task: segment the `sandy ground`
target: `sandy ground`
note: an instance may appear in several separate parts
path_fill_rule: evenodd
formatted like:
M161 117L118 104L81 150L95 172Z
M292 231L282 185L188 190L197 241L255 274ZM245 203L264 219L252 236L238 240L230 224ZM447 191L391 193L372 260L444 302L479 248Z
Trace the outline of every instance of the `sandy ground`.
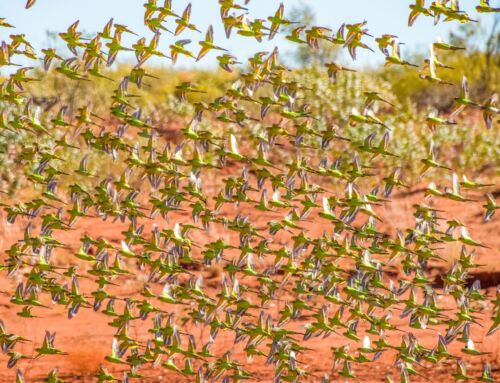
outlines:
M61 357L50 356L17 363L23 369L27 381L41 381L53 367L59 368L59 376L67 381L93 381L92 377L111 350L111 343L115 329L107 325L111 317L88 309L82 309L75 318L68 321L65 308L47 303L51 308L44 310L35 308L32 313L39 317L24 321L16 315L17 308L8 300L17 283L17 278L8 279L1 277L0 282L0 317L4 322L8 331L30 338L35 342L24 343L15 350L27 355L35 355L34 349L42 342L45 329L57 333L56 346L69 354ZM468 205L439 200L439 208L447 211L442 215L460 220L468 226L473 238L488 245L489 249L477 248L477 262L485 266L475 271L489 297L495 296L495 285L500 284L500 265L498 261L500 244L500 216L496 215L490 224L482 224L482 211L479 203ZM339 378L332 369L332 348L348 343L345 338L333 334L326 338L313 338L302 344L314 350L306 353L301 361L313 375L306 381L317 382L325 372L335 379ZM468 370L469 375L480 377L483 361L490 361L497 376L500 372L500 331L486 338L492 306L486 305L478 316L483 321L483 327L473 325L473 339L480 349L489 353L479 358L463 358L471 363ZM55 263L66 264L72 252L77 251L78 240L85 232L94 237L102 236L114 244L119 244L121 233L128 225L120 223L102 222L96 219L87 219L78 223L75 230L65 233L64 242L74 247L56 256ZM396 222L399 228L409 228L413 226L412 204L423 200L422 188L411 191L395 193L392 203L378 211L385 222L379 227L386 233L394 235L396 229L388 222ZM272 365L267 365L264 358L257 357L252 361L246 360L240 344L234 345L234 332L221 332L211 351L219 356L228 348L233 349L233 358L239 360L246 368L254 373L253 382L271 382L274 374ZM394 365L394 354L386 352L376 364L356 364L352 367L361 382L381 382L386 374L390 373L399 381L398 372ZM455 364L447 362L432 366L424 362L416 369L431 381L453 381L451 374L455 369ZM141 289L145 276L138 273L134 278L120 278L115 281L118 285L109 291L123 297L136 297ZM190 380L179 375L174 375L159 367L147 366L140 370L145 376L141 381L186 382ZM436 344L437 332L408 329L408 318L401 320L395 312L395 322L402 331L413 331L422 345L432 346ZM444 249L441 253L449 263L437 265L429 270L429 276L438 277L450 264L461 248L457 244ZM222 278L217 270L203 268L195 272L204 275L204 284L209 291L215 292ZM13 226L5 227L0 246L3 250L17 237L22 235L22 221ZM140 340L148 339L147 329L152 323L151 315L145 322L133 321L130 331L131 336ZM235 240L222 231L215 229L208 233L194 231L192 238L200 243L226 236L226 242ZM7 370L5 354L0 354L0 382L14 381L15 369ZM208 340L208 330L188 326L186 330L194 335L199 346ZM273 217L273 213L261 214L243 209L242 213L252 214L252 221L263 224ZM325 227L314 222L305 222L309 236L321 235ZM304 316L286 326L299 331L311 317ZM277 314L287 297L283 292L279 302L268 309L271 314ZM392 332L387 339L394 344L399 344L403 332ZM451 298L439 295L439 303L444 307L451 306ZM80 280L82 292L94 286L90 281ZM185 220L182 214L173 214L170 218L170 223ZM122 377L120 369L106 363L118 379ZM460 355L459 344L449 350ZM252 285L252 279L243 279L240 283ZM427 381L422 377L414 377L411 381ZM162 290L160 285L153 285L154 291ZM474 197L483 198L479 191ZM149 222L147 229L154 223Z

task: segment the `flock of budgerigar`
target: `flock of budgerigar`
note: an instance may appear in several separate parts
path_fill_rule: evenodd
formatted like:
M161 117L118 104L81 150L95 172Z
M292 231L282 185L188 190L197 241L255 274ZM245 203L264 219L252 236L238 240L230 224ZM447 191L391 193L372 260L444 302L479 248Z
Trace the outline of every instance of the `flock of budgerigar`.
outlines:
M362 49L385 55L385 65L412 67L417 77L430 86L459 88L451 115L429 115L426 121L430 138L443 126L460 124L460 117L472 111L484 116L484 129L496 129L498 94L483 100L471 99L467 77L458 85L442 79L442 72L452 70L439 54L468 49L437 38L423 63L407 61L396 35L371 36L368 22L346 23L334 31L326 27L306 25L286 18L283 4L267 19L250 18L251 1L219 0L220 18L201 26L191 22L192 5L179 10L173 0L148 0L143 7L145 25L154 33L151 39L134 35L135 44L121 42L137 33L111 19L99 33L85 37L77 20L58 36L68 49L47 48L37 51L17 28L0 47L0 67L9 70L0 83L0 131L32 137L31 145L18 145L16 154L30 192L17 199L1 196L5 221L23 228L22 238L5 238L7 248L0 261L1 278L10 282L11 303L18 307L19 321L30 321L47 314L54 306L65 306L69 322L84 310L107 317L115 333L108 353L96 377L97 381L140 381L144 371L155 371L195 382L283 381L356 381L360 365L377 365L382 355L391 355L394 367L386 382L426 377L433 365L451 361L450 380L495 382L492 364L475 340L475 331L481 326L488 327L485 343L500 327L500 288L494 297L487 297L478 281L472 281L468 270L476 268L475 249L489 245L478 241L452 212L439 209L445 199L464 206L481 204L485 226L491 224L499 207L491 185L475 180L462 169L452 169L431 141L427 157L421 159L421 175L431 179L420 202L413 205L414 225L388 234L380 230L381 210L390 205L395 191L409 189L400 164L382 175L377 169L388 158L398 157L391 150L391 126L383 121L386 115L399 113L390 96L371 89L364 90L365 103L344 111L348 125L370 131L360 143L344 135L342 125L320 126L310 107L311 89L294 78L295 69L283 65L278 49L256 52L247 62L224 49L224 36L215 36L211 23L222 22L227 39L236 36L261 42L280 35L291 44L306 46L313 52L323 44L335 44L352 61ZM187 80L178 84L175 93L180 102L193 104L193 117L183 129L180 143L165 142L154 120L137 105L149 82L162 80L147 71L151 58L173 65L180 56L196 62L215 54L220 68L238 77L224 95L210 101L192 101L206 90ZM40 69L77 82L116 81L108 117L96 113L90 103L71 108L61 104L58 114L41 113L26 91ZM43 344L9 330L9 322L0 321L0 346L8 359L6 368L19 383L24 382L24 367L48 356L68 357L54 332L46 331ZM475 23L474 16L461 10L458 0L417 1L409 6L409 28L426 16L438 23ZM57 260L73 246L64 238L85 219L104 225L127 224L118 242L85 234L63 264ZM442 260L442 248L452 243L458 244L456 258L442 278L443 286L438 289L425 273L429 262ZM329 373L319 375L309 370L303 356L315 356L308 343L319 336L330 351ZM107 78L106 71L120 55L136 55L129 72L118 81ZM330 61L322 68L332 87L354 67ZM139 293L124 296L109 291L140 273L145 275ZM123 172L111 175L88 163L93 155L124 166ZM221 271L215 286L205 287L203 274L217 266ZM433 346L420 344L418 335L420 330L435 331ZM480 0L474 10L494 16L500 9ZM259 363L272 366L273 376L264 377L248 366ZM344 144L348 160L333 159L328 150ZM482 373L471 375L466 368L475 357L482 361ZM45 377L48 383L62 382L57 366ZM187 329L188 323L207 330L199 339ZM231 338L230 347L216 348L221 333ZM131 327L147 326L147 336L134 336ZM451 297L453 307L441 308L438 296ZM33 354L19 353L20 345L33 343ZM36 12L37 1L28 0L25 12ZM199 33L200 41L183 38L186 31ZM0 28L14 28L10 20L0 17ZM489 318L477 314L487 306L492 308ZM67 160L70 154L80 159L76 168ZM246 358L236 357L233 349L238 347ZM259 215L274 217L262 224ZM387 271L399 266L400 276ZM394 321L405 321L404 332Z

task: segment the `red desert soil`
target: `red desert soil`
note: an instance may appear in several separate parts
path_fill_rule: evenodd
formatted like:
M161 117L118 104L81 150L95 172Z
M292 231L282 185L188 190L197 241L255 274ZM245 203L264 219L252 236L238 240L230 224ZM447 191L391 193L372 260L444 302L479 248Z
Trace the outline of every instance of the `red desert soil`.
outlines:
M107 325L111 317L82 308L74 319L68 320L65 308L46 302L50 306L49 310L34 309L33 314L41 317L23 321L15 314L19 309L8 300L18 282L16 278L9 280L3 275L0 279L0 319L4 321L8 331L27 337L35 341L17 346L16 351L29 355L35 355L34 348L41 344L45 329L57 333L55 345L69 354L65 356L54 357L50 356L28 361L19 361L17 366L23 369L27 381L42 381L49 371L56 366L59 370L59 377L71 382L94 381L92 375L97 371L105 356L110 354L114 328ZM461 220L467 225L474 239L488 245L489 249L477 248L477 263L486 265L476 272L489 297L494 296L496 285L500 283L500 265L498 261L500 245L500 217L498 213L489 224L482 224L482 212L479 203L468 206L439 199L439 208L446 211L443 215ZM482 362L489 361L492 365L493 373L498 377L500 373L500 331L486 339L492 307L487 306L478 315L484 326L472 325L471 336L480 349L490 353L481 358L464 359L471 363L468 369L469 376L481 376ZM350 341L334 334L326 338L313 338L304 343L305 347L313 348L314 352L307 352L302 360L309 371L314 374L308 381L317 382L325 372L339 381L332 369L332 358L331 347L343 345ZM396 228L389 222L396 222L399 228L409 228L413 226L412 204L423 201L422 190L393 194L393 202L379 212L384 221L379 228L393 236ZM122 234L128 224L104 222L92 218L78 223L76 230L65 233L64 243L75 245L68 254L60 256L55 262L62 264L72 252L77 250L79 239L85 232L95 238L101 236L118 245ZM256 377L250 382L272 382L273 365L267 365L264 358L257 358L248 362L242 351L241 343L234 346L234 332L223 332L219 334L211 352L219 356L227 349L234 349L232 358L241 361ZM354 371L361 382L382 382L385 375L390 372L397 382L400 377L394 363L394 355L387 351L376 364L353 365ZM444 382L453 381L454 363L442 363L436 366L429 365L424 361L417 369L431 382ZM158 367L147 366L140 370L146 376L140 381L151 382L184 382L189 380ZM408 318L400 319L399 313L394 311L395 322L402 331L412 331L423 346L434 346L437 341L437 332L417 330L408 328ZM109 292L122 296L134 296L141 290L145 275L138 275L133 278L115 280L120 285ZM23 221L7 227L0 238L0 248L2 252L17 238L22 235ZM215 293L221 279L220 270L201 271L204 277L204 285L208 292ZM152 315L145 322L133 321L130 331L131 337L141 340L147 339L147 329L152 325ZM222 235L226 235L226 241L235 240L220 230L214 230L208 233L194 232L192 236L195 241L213 240ZM14 381L15 369L6 369L6 356L0 353L0 382ZM195 335L198 347L208 340L208 329L188 327L187 331ZM273 216L242 209L243 213L252 214L252 223L263 226ZM307 222L305 226L310 236L320 235L329 227ZM446 249L442 253L451 264L454 256L458 255L461 246L457 245ZM305 315L300 319L286 326L301 331L302 327L312 317ZM435 269L428 270L431 276L438 277L449 265L437 265ZM281 308L277 306L286 300L286 293L282 293L278 304L268 310L269 314L276 314ZM389 335L388 341L398 344L404 332L394 332ZM444 307L452 307L450 297L439 295L439 303ZM179 214L170 216L170 224L187 220ZM83 291L94 286L90 281L81 279L80 286ZM115 366L105 363L118 379L123 375ZM454 343L450 351L460 355L461 343ZM242 279L239 284L249 284L252 280ZM420 377L414 377L411 381L427 381ZM161 285L153 285L155 291L161 291ZM165 223L159 219L160 227L166 227ZM475 196L482 200L482 195L479 191ZM438 295L443 292L438 288Z

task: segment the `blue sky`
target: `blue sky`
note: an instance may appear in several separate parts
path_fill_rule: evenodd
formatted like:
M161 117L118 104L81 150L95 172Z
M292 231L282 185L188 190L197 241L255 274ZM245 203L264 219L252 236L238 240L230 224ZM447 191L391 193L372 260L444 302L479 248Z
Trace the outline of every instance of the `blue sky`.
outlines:
M76 20L80 20L80 29L90 33L100 30L111 17L118 23L127 25L140 35L150 37L151 33L143 24L143 0L40 0L29 10L24 9L25 0L2 0L0 4L0 15L16 26L16 30L0 28L0 40L8 39L10 33L24 33L37 49L47 46L46 30L63 31ZM290 10L293 6L303 3L308 4L316 13L316 24L329 27L335 30L344 22L351 23L367 20L370 33L376 37L384 33L397 34L405 44L402 49L404 57L404 49L424 49L439 35L445 37L452 26L456 28L456 23L441 23L436 27L430 18L420 17L411 29L407 26L408 6L415 1L407 0L283 0L286 10ZM221 24L217 0L192 0L192 20L204 32L210 23L214 26L216 42L227 49L241 61L257 50L272 50L276 44L282 44L278 38L261 46L250 39L233 35L234 39L226 40ZM250 16L264 18L274 13L281 0L252 0L249 5ZM491 25L494 15L479 16L473 8L480 0L462 0L461 5L473 18L477 18L485 25ZM360 54L357 64L349 63L350 59L346 57L343 61L350 64L359 66L379 63L384 57L380 54ZM197 65L187 60L181 60L177 65L204 67L216 65L216 53L211 53ZM165 33L160 42L160 48L168 54L168 45L177 39ZM199 49L197 42L204 35L183 33L181 38L193 38L191 46L195 52ZM173 9L180 14L189 0L173 0ZM132 36L125 41L130 44L137 39ZM155 64L170 65L168 61L163 60ZM171 19L166 26L174 28ZM282 51L289 50L285 42ZM492 7L500 1L492 0ZM369 45L376 48L373 40Z

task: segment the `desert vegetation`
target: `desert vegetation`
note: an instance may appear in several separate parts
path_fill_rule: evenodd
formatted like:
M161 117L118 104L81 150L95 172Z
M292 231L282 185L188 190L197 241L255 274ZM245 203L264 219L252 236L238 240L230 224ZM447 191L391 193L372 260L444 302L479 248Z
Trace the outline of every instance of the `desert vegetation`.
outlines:
M306 5L289 9L277 1L275 14L254 16L251 1L210 0L220 8L220 19L194 24L191 17L198 2L180 7L175 0L148 0L130 11L142 13L150 35L142 36L113 18L96 33L85 32L78 19L64 31L54 31L47 25L47 47L35 47L11 19L0 18L0 28L6 37L0 45L0 202L2 209L0 252L0 381L197 382L324 382L497 381L500 371L500 292L498 196L500 149L498 94L500 58L499 8L491 1L480 0L461 8L458 0L408 1L408 29L427 18L454 26L445 39L439 37L422 52L392 34L372 35L368 21L348 20L334 28L317 25L313 11ZM223 43L233 39L275 43L274 49L254 51L249 57L234 57ZM202 70L178 65L179 59L201 62L215 56L219 67ZM359 66L361 51L382 59L380 66ZM25 12L35 12L42 1L28 0ZM214 23L222 24L225 35L214 33Z

